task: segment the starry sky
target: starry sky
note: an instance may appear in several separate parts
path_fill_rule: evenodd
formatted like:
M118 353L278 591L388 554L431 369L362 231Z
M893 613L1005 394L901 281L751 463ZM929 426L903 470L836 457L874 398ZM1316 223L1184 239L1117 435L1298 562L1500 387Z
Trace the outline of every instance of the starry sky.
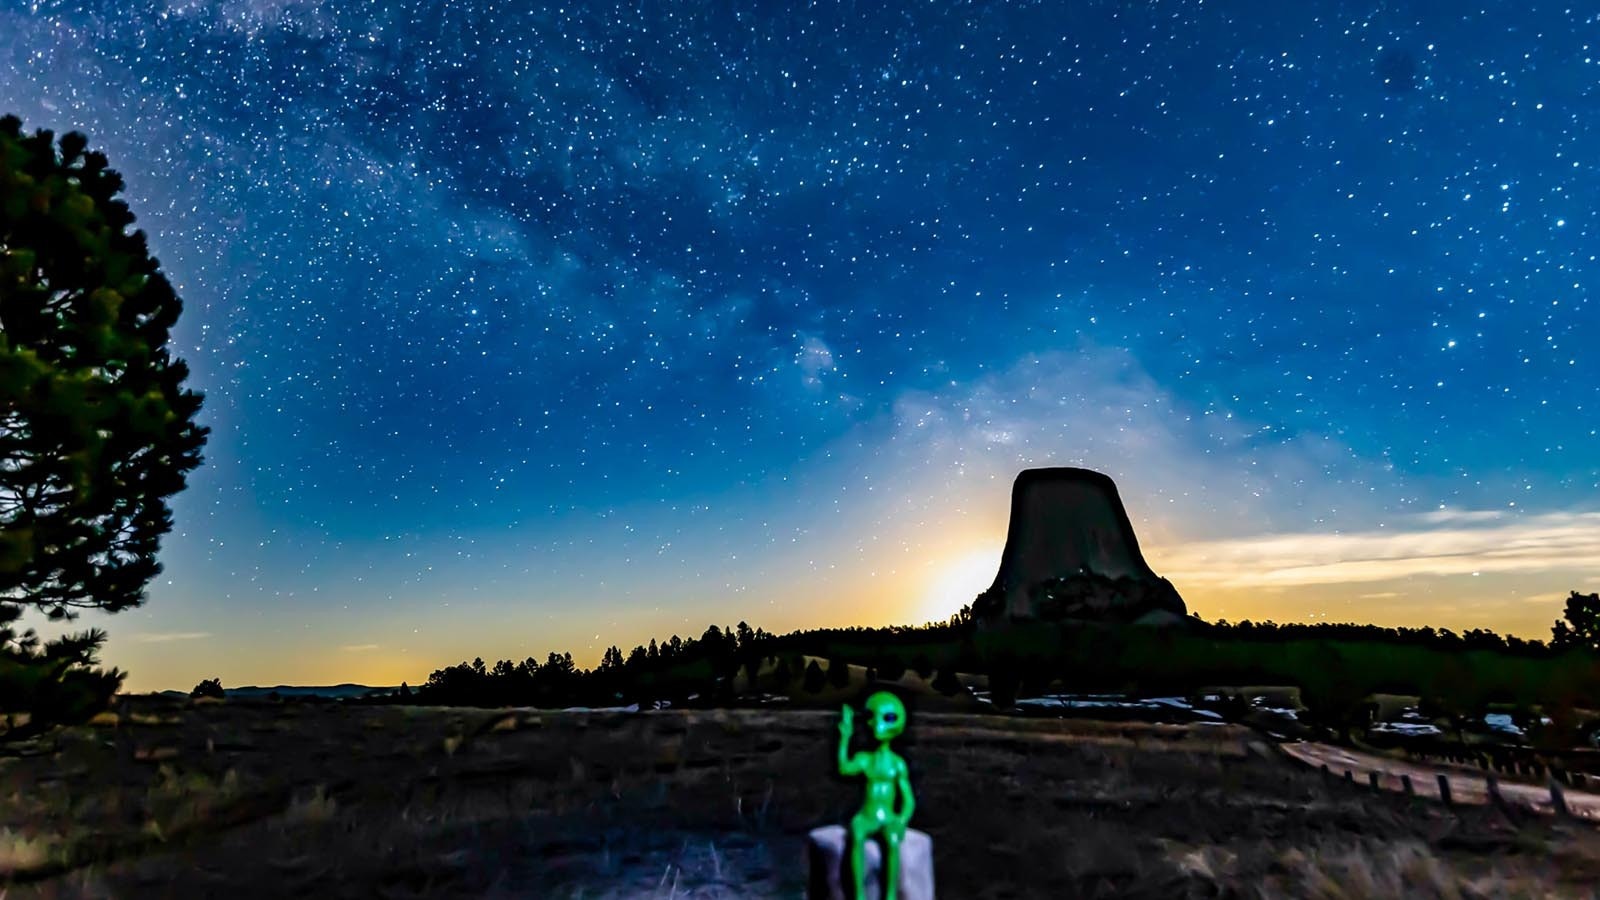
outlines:
M1600 15L1575 2L843 2L399 0L38 0L0 4L0 107L33 127L84 131L128 180L126 197L187 307L173 334L213 433L160 554L165 567L141 610L78 620L111 631L104 661L131 671L130 690L253 684L418 681L444 664L568 651L591 664L605 647L745 620L769 629L942 620L994 577L1013 476L1027 465L1089 465L1117 479L1150 563L1205 617L1373 621L1546 635L1568 590L1600 586L1600 307L1591 302L1600 224Z

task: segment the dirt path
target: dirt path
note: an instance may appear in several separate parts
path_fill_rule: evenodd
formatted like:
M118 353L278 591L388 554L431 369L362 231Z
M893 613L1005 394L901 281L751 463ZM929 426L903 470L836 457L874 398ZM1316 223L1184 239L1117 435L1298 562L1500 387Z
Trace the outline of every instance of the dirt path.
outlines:
M1352 772L1357 784L1368 785L1371 771L1379 774L1378 785L1387 791L1404 791L1402 775L1410 776L1416 795L1440 800L1439 774L1448 778L1452 800L1458 803L1485 805L1490 802L1485 774L1476 770L1450 766L1430 766L1314 742L1297 742L1279 745L1287 755L1314 768L1326 765L1333 775L1342 777L1347 770ZM1543 786L1501 779L1498 785L1500 794L1509 804L1554 816L1555 810L1549 790ZM1600 794L1565 787L1564 795L1567 807L1574 817L1600 824Z

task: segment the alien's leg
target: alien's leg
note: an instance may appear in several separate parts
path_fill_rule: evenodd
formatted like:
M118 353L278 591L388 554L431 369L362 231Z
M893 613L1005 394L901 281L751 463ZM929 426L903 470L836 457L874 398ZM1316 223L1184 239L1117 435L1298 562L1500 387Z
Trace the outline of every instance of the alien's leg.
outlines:
M893 821L884 824L882 831L884 847L884 887L883 900L896 900L900 878L900 850L901 840L904 834L903 828Z
M856 900L863 900L865 895L864 884L864 846L876 825L862 814L857 813L850 821L850 858L851 862L850 875L851 881L849 896Z

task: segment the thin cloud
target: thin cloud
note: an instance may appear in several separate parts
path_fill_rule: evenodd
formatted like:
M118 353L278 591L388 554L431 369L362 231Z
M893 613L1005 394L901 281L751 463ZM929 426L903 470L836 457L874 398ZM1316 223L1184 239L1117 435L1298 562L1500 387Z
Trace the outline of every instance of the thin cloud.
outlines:
M138 643L163 643L176 641L197 640L211 637L211 633L207 632L146 632L127 635L125 639Z
M1413 518L1428 524L1471 524L1503 520L1507 514L1504 510L1462 510L1440 509L1418 514Z
M795 356L796 363L801 370L803 383L808 387L815 388L821 387L823 383L823 376L834 371L836 367L835 357L828 345L820 338L813 336L806 336Z
M1176 545L1160 552L1162 571L1173 579L1233 588L1373 582L1410 577L1563 570L1600 569L1600 512L1557 512L1529 516L1489 527L1445 527L1404 530L1376 530L1339 534L1295 533Z
M380 645L368 643L370 644L358 644L342 645L339 649L346 652L364 652L378 649Z
M1022 467L1069 465L1093 468L1116 478L1142 537L1159 543L1190 534L1234 537L1253 533L1267 523L1303 528L1369 521L1394 478L1379 462L1362 460L1332 436L1308 432L1285 433L1216 405L1195 406L1159 383L1128 350L1084 342L1073 350L1026 355L1008 367L969 380L898 395L887 421L870 422L838 443L839 468L855 479L863 470L882 473L873 483L881 495L925 499L928 516L948 517L944 499L968 484L960 502L974 502L973 490L983 490L983 501L1004 510L1007 484ZM892 510L902 520L910 511Z

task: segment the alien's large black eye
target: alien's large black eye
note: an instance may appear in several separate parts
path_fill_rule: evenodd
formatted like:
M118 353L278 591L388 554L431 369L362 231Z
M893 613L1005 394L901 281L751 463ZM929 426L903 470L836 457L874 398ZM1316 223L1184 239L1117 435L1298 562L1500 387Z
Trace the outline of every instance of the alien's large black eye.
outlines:
M889 712L884 714L884 721L888 723L892 723L898 720L897 713Z

